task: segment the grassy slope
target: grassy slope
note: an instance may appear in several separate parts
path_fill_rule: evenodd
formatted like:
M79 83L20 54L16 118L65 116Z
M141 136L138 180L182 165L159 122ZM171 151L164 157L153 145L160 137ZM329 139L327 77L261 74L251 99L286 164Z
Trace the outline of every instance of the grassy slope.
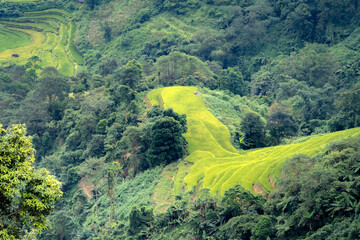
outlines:
M266 191L272 191L272 186L269 180L270 175L276 182L276 177L280 175L282 165L286 158L288 158L298 153L302 153L312 156L319 152L324 146L332 141L360 134L360 128L346 130L320 136L315 136L304 142L247 151L239 155L230 143L230 134L226 127L211 114L206 108L200 96L194 95L195 87L171 87L155 90L149 93L148 97L152 104L159 104L159 101L166 108L173 108L176 112L187 115L189 129L185 136L188 142L188 148L189 156L179 164L173 180L174 195L180 195L186 185L187 190L194 188L209 188L214 195L222 196L226 190L238 184L240 184L247 189L253 191L253 186L257 183Z
M45 36L41 33L34 30L28 29L8 28L11 30L20 31L25 33L31 36L31 43L25 46L16 48L14 49L8 49L1 52L0 53L0 63L4 62L12 64L22 64L26 63L26 60L32 56L33 56L33 51L43 44L45 40ZM21 57L17 58L12 57L12 56L15 52L17 54Z
M0 26L0 51L3 51L7 49L12 49L20 47L25 46L31 43L31 36L23 32L4 28Z
M73 40L76 29L74 24L68 19L71 15L63 10L53 9L37 12L28 12L23 15L26 15L15 20L8 20L4 19L1 23L5 26L0 29L0 43L3 42L8 45L1 44L0 53L0 63L7 64L15 63L20 64L26 63L28 58L35 55L39 57L42 61L41 65L43 68L51 66L56 67L58 71L65 75L70 76L74 75L77 68L77 64L83 64L82 57L77 52L73 45ZM15 58L10 55L17 53L20 58Z

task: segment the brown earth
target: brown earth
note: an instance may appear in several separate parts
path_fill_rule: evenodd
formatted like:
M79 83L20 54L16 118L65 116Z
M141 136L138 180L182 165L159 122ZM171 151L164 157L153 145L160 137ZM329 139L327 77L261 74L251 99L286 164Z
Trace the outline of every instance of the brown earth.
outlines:
M257 183L253 185L253 190L255 194L259 194L264 195L265 193L262 187Z
M270 174L269 176L269 181L273 189L277 189L277 187L275 185L274 180Z
M89 179L85 177L80 180L79 186L83 191L85 195L86 195L88 199L92 199L92 197L93 197L91 192L94 188L94 185L90 183L89 184Z

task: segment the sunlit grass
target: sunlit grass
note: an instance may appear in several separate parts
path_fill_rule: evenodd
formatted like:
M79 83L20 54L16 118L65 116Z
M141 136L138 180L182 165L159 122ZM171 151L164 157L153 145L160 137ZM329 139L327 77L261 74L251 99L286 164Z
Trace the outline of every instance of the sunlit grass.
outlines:
M245 151L240 154L231 146L229 130L208 111L203 102L200 95L195 95L196 87L169 87L151 91L147 96L152 104L159 104L159 99L164 108L173 108L175 112L187 115L188 125L188 131L185 135L188 143L188 157L178 164L178 170L174 180L174 187L175 195L179 195L185 189L190 190L195 187L196 189L209 188L211 193L215 195L223 196L224 192L238 184L251 191L253 191L254 184L259 184L265 192L273 191L273 187L270 183L269 178L271 176L274 181L280 176L282 165L286 159L291 157L295 154L302 153L309 156L313 156L323 149L328 144L332 141L358 135L360 134L360 128L351 129L328 134L321 136L315 136L301 142L292 144Z
M57 31L57 29L52 26L52 25L45 21L40 21L32 22L24 21L4 20L5 21L0 21L0 24L2 24L6 26L7 27L18 28L27 29L31 29L39 31L43 31L56 33Z
M7 29L3 27L0 24L0 52L9 49L19 48L20 47L25 46L31 43L31 36L28 34L24 32L15 30Z
M77 51L74 46L73 43L74 35L75 37L76 28L75 24L72 22L70 22L69 25L70 30L69 32L68 47L69 51L71 54L71 56L77 64L83 65L84 63L84 61L82 57Z
M74 68L72 63L69 59L65 51L68 35L68 27L65 25L61 25L60 31L59 32L59 36L60 40L57 45L54 49L53 51L56 56L57 56L58 60L58 71L63 74L68 76L72 76L74 73Z
M45 41L45 36L40 32L33 30L29 29L25 29L9 28L9 29L23 32L31 36L31 43L25 46L20 47L12 49L8 49L4 51L0 52L0 61L9 64L23 64L27 62L27 59L33 56L33 51L43 44ZM17 54L20 56L17 58L12 57L12 54Z

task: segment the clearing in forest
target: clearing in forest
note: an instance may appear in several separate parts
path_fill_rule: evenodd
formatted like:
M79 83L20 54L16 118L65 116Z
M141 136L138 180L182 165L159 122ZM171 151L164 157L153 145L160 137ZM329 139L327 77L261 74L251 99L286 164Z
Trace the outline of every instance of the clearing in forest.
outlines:
M168 87L151 91L147 96L152 104L159 104L165 108L172 108L176 112L187 115L188 127L188 131L185 135L188 143L188 155L183 161L178 164L178 168L175 176L172 180L174 189L174 195L180 195L182 191L186 190L206 188L210 189L211 193L218 196L223 196L224 192L238 184L251 191L254 192L254 186L259 187L265 192L269 192L273 190L274 181L276 184L276 178L280 176L282 165L286 159L296 154L302 153L312 157L332 141L344 138L355 136L360 134L360 128L356 128L332 133L320 136L314 136L303 142L245 151L239 154L231 144L230 139L230 134L227 128L207 110L201 98L201 91L199 95L193 94L198 89L195 87Z

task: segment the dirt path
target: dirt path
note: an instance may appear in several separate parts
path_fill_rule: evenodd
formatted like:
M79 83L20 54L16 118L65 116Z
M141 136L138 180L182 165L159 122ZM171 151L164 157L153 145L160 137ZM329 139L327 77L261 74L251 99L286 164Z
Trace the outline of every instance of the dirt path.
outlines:
M91 184L87 184L87 180L89 179L83 178L80 181L79 186L83 191L88 198L88 199L92 199L93 195L92 197L91 190L93 189L93 185Z

